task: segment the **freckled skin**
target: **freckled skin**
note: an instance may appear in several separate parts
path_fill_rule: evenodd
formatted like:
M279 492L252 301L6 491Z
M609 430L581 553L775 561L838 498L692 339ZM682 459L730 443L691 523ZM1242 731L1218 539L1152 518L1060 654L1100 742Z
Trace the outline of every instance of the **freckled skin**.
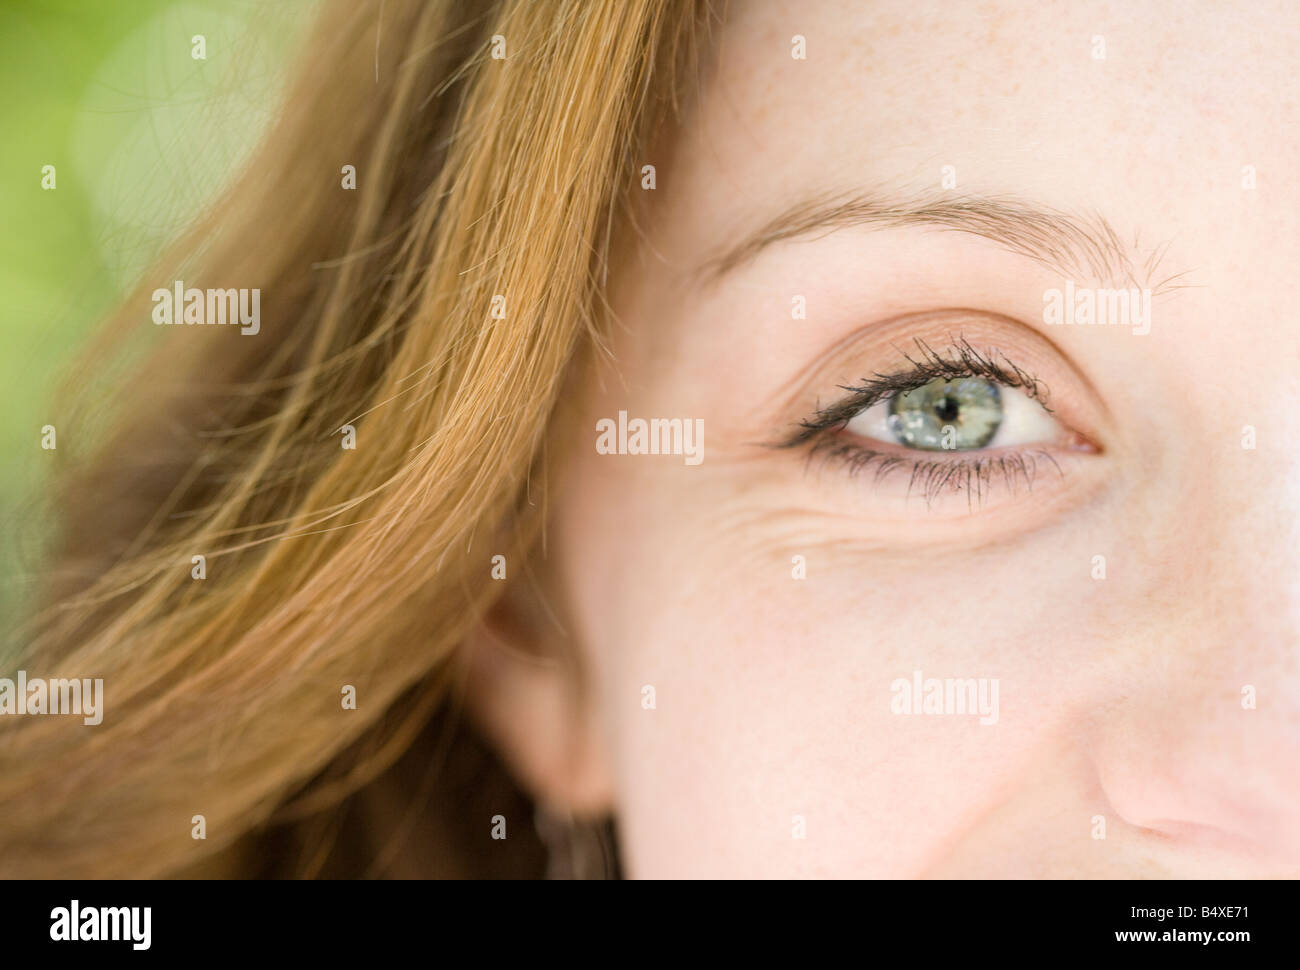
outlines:
M684 130L663 142L660 189L645 202L648 255L630 258L614 281L613 357L582 381L574 441L622 409L634 416L705 419L705 459L602 455L580 446L556 474L548 558L560 591L558 608L592 676L626 863L631 876L1118 877L1300 876L1300 383L1295 379L1296 136L1294 62L1300 16L1289 2L1228 9L1198 4L943 5L792 2L732 5L714 75ZM753 443L808 416L788 400L811 400L890 362L865 346L818 370L819 355L899 308L991 310L1047 334L1063 362L1048 379L1057 394L1076 393L1101 430L1103 452L963 517L964 497L926 513L902 492ZM1042 267L968 235L925 230L847 231L775 247L707 292L691 288L690 270L758 217L810 192L877 185L937 190L943 165L955 166L960 189L1026 197L1063 211L1104 213L1125 244L1167 245L1166 264L1190 284L1158 298L1146 337L1115 327L1044 327ZM1001 716L993 726L965 717L892 714L891 683L917 670L934 677L998 678ZM807 61L789 57L794 33L808 37ZM807 320L789 318L794 293L807 295ZM1107 59L1090 57L1092 36L1105 36ZM1241 448L1242 426L1257 428L1257 448ZM1242 189L1244 165L1256 166L1258 188ZM655 685L657 709L641 708L645 684ZM792 578L792 556L805 557L806 579ZM1242 709L1243 686L1257 691L1256 709ZM1092 838L1095 815L1106 818L1106 839Z

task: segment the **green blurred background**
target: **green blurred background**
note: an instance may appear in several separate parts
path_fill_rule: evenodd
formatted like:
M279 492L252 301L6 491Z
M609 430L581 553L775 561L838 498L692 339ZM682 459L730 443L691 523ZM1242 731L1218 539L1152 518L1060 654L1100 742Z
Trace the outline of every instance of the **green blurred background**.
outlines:
M169 239L200 214L241 165L271 119L304 31L319 6L314 0L5 0L0 3L0 139L0 206L4 229L0 252L0 408L5 418L0 424L0 617L6 618L6 638L31 589L39 566L32 538L48 528L48 511L39 502L52 455L40 445L59 377L92 328L113 308ZM42 188L43 168L55 166L55 189Z

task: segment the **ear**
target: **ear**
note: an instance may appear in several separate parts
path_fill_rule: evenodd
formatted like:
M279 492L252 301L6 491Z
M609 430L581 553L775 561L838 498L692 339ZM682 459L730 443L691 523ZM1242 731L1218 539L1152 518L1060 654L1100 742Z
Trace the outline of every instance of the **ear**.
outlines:
M465 685L466 706L470 716L527 793L549 809L591 819L611 812L613 803L611 776L598 708L582 674L577 647L567 637L547 607L542 595L527 578L514 581L464 642L468 670Z

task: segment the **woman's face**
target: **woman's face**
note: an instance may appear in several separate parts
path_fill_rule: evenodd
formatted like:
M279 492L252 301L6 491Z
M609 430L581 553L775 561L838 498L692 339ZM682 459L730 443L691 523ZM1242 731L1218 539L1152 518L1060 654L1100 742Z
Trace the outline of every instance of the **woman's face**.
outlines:
M1189 10L1183 4L945 5L847 2L731 4L711 80L680 131L653 156L656 187L644 190L644 245L615 281L612 356L597 366L554 497L548 560L562 586L564 621L588 666L626 865L632 876L1296 876L1300 870L1300 343L1292 281L1300 258L1295 10L1287 3ZM678 419L703 435L668 455L618 454L621 411L635 451L636 419Z

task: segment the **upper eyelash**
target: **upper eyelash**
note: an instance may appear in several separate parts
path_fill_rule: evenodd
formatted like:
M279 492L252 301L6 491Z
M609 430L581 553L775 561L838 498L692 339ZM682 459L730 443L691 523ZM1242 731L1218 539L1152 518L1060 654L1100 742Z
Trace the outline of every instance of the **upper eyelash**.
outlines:
M878 374L856 386L841 386L849 395L826 408L821 408L810 418L799 423L800 430L783 443L781 447L794 447L806 443L828 429L845 424L860 412L886 398L915 389L937 379L983 378L1007 386L1020 388L1050 413L1052 409L1047 405L1048 391L1046 385L1016 365L1003 354L981 353L964 338L959 337L950 349L951 357L946 357L918 337L914 341L919 351L919 359L904 355L912 369L888 374Z

